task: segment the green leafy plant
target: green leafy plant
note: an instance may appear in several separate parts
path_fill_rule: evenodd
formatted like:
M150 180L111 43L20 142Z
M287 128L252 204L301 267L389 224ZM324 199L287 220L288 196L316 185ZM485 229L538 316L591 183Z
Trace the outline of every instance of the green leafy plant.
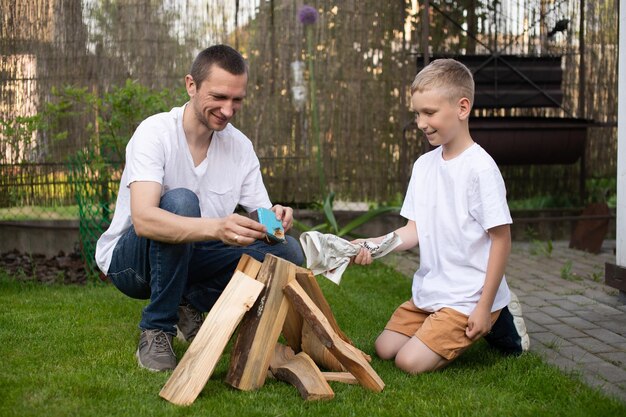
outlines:
M531 243L531 247L530 252L533 255L540 256L544 256L548 258L552 258L553 249L554 249L552 241L550 240L545 241L545 242L538 239L533 239Z
M571 260L566 262L562 268L561 267L560 274L561 278L562 278L569 281L580 281L583 279L582 278L572 271L572 262Z
M398 212L400 207L394 206L383 206L369 209L368 211L358 216L343 226L339 225L336 219L333 208L335 193L331 192L326 197L321 208L321 210L325 218L324 222L311 227L299 221L294 221L294 226L302 232L309 231L318 231L324 233L331 233L337 236L355 236L354 230L362 226L371 220L380 215L391 212Z
M0 120L0 148L14 156L15 161L29 160L38 161L65 159L69 166L68 185L62 191L75 197L78 204L81 247L87 266L93 271L93 254L96 240L108 225L116 195L116 183L119 179L125 148L137 126L148 116L169 110L187 99L185 88L155 90L132 80L127 80L123 85L111 87L105 91L70 85L51 89L52 96L38 114L26 117L18 117L8 120ZM23 202L22 196L14 191L0 198L0 203L10 207Z
M616 207L617 183L617 178L593 178L586 180L587 199L587 203L607 203L611 207Z
M593 281L599 283L600 281L601 283L604 276L604 271L602 270L597 269L590 273L590 274L589 278Z

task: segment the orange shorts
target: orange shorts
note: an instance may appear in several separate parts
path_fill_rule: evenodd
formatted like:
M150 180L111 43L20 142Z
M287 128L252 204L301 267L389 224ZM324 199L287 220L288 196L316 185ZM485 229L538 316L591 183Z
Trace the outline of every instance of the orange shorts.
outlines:
M469 317L451 308L443 308L435 312L427 312L416 307L411 299L398 307L391 317L385 328L410 337L415 336L430 349L444 358L450 361L455 359L475 342L466 336L465 332ZM499 316L501 310L491 313L491 320L492 326Z

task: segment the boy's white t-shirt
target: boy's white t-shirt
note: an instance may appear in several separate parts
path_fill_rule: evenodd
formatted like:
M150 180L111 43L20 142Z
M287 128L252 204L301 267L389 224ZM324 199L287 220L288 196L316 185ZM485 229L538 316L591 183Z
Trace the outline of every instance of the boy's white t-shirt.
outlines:
M182 123L184 107L175 107L169 112L162 113L149 117L140 124L126 147L126 165L122 175L113 219L108 229L97 241L95 258L100 269L106 274L110 265L113 251L118 240L131 227L130 198L129 184L136 181L153 181L162 184L162 195L169 190L177 188L186 188L194 192L199 198L202 217L215 218L224 217L232 214L239 203L246 211L252 211L258 208L271 208L271 203L261 177L259 161L254 151L251 141L242 133L230 124L222 131L215 131L205 159L196 168L188 147Z
M426 311L437 311L445 307L450 307L466 315L471 314L480 298L485 280L491 242L487 230L496 226L513 223L506 200L506 190L500 171L491 156L479 145L474 143L460 155L448 161L443 159L441 146L423 155L415 162L405 199L401 211L402 216L416 223L420 252L420 266L414 275L412 287L412 300L417 307ZM510 302L510 293L504 276L492 305L492 312L504 307Z

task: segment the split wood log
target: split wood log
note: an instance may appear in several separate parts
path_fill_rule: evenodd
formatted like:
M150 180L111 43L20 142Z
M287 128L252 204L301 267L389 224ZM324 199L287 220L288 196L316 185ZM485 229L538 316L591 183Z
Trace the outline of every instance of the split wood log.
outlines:
M298 268L296 272L296 280L311 299L322 312L337 335L349 344L354 345L348 337L340 328L335 318L331 308L322 291L312 271L304 268Z
M276 343L272 357L270 363L270 372L274 368L281 366L293 359L295 357L295 353L292 348L281 343Z
M282 334L288 346L296 353L302 351L303 322L302 318L289 303L288 310L282 330Z
M344 383L349 384L359 384L355 376L348 372L322 372L322 374L327 381L331 381Z
M277 379L287 382L295 386L303 399L308 401L317 400L326 400L334 398L334 392L312 359L304 352L295 354L291 348L278 343L276 345L274 355L270 363L270 370Z
M325 347L329 349L332 353L347 370L354 375L361 385L368 389L378 392L382 391L384 387L384 383L364 357L361 351L356 348L339 337L334 331L328 320L302 288L297 281L293 281L285 286L284 291L287 296L294 307L309 325L320 341Z
M336 372L346 371L345 367L341 364L333 354L324 346L313 332L310 325L305 322L302 326L302 343L301 341L302 350L308 354L315 362L321 368L328 371L338 371Z
M226 381L230 385L235 388L248 391L260 388L264 384L275 344L278 340L287 312L289 304L282 291L285 285L290 281L295 279L295 265L278 257L268 254L265 258L257 279L265 285L265 289L249 312L243 318L231 355L231 359Z
M340 328L328 303L312 271L304 268L297 268L296 273L296 280L315 304L322 312L337 335L346 342L354 346L353 342L349 338ZM287 342L295 351L302 350L308 353L315 362L324 369L331 371L345 371L345 369L311 331L306 323L302 325L300 344L300 348L296 349L289 341L284 329L283 334ZM363 352L361 354L371 363L371 357Z
M259 261L244 253L241 257L235 270L240 271L252 278L256 279L259 272L262 266L262 262Z
M236 271L214 306L210 311L200 329L181 360L159 394L163 398L175 404L182 405L189 405L193 403L206 384L212 373L228 341L244 315L251 307L260 294L265 285L239 271Z

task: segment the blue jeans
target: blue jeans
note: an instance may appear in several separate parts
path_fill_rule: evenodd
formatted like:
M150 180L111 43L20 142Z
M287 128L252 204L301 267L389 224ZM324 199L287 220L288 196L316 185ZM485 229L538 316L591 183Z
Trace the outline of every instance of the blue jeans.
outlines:
M246 247L229 246L219 241L211 241L176 244L170 244L137 236L132 225L116 244L107 276L120 291L133 298L150 299L149 304L144 308L139 328L144 329L159 329L171 334L176 334L175 326L178 320L178 305L186 301L202 313L210 310L228 283L241 256L247 254L262 262L268 252L300 266L304 261L303 253L296 239L288 235L285 243L272 245L259 240ZM179 188L171 190L163 195L160 202L160 208L179 215L189 217L200 217L199 201L196 195L188 189Z

